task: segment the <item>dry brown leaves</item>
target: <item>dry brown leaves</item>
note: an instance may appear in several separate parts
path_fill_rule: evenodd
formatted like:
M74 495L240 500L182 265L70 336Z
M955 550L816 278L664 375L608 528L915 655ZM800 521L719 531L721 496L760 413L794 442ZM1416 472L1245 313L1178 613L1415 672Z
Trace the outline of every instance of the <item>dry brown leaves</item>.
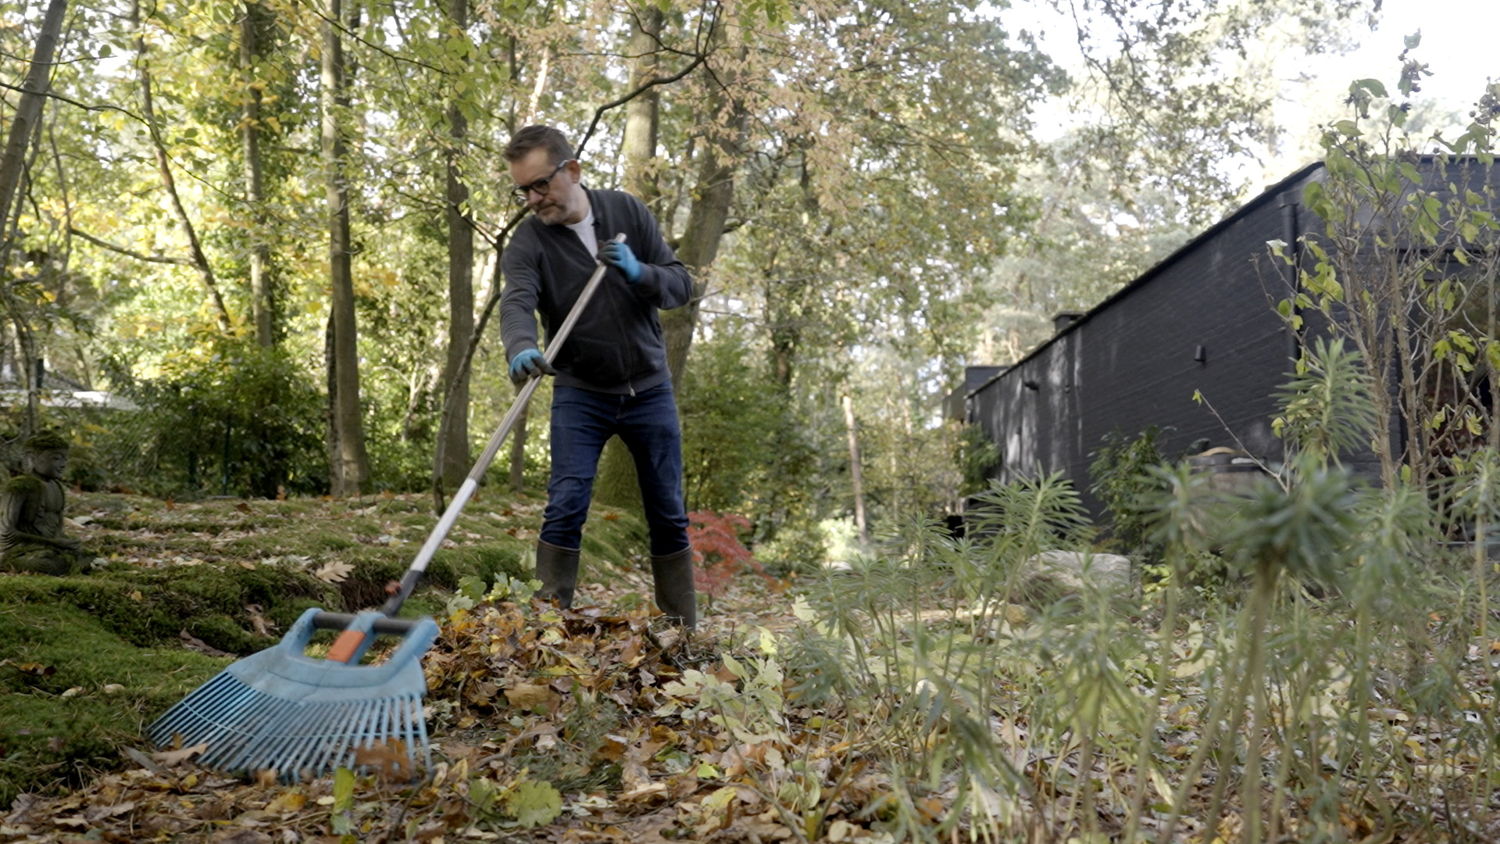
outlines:
M132 748L125 757L135 768L102 776L88 787L60 797L22 796L0 820L0 841L43 841L87 835L105 841L194 840L221 842L511 840L598 842L807 840L808 835L842 841L874 841L857 811L884 798L882 785L842 757L850 746L830 736L828 714L788 710L752 744L736 739L733 720L691 710L698 704L679 681L687 673L731 691L743 682L713 649L734 650L727 634L701 633L689 641L644 611L615 612L593 607L569 612L504 603L482 605L453 617L424 661L435 764L417 784L407 780L402 749L373 748L359 756L365 767L351 791L337 792L333 778L288 785L267 777L230 777L194 767L195 748L151 755ZM825 796L836 779L843 784L812 813L789 810L785 788L808 785L809 775L822 780ZM768 619L734 615L719 601L712 629L759 626ZM748 605L767 615L764 594ZM788 758L813 763L789 772Z

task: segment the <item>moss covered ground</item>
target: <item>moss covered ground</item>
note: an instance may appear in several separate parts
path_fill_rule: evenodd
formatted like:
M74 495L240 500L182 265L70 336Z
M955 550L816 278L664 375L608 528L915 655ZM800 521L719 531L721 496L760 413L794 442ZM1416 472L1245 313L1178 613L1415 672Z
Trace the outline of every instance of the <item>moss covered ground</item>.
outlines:
M431 498L426 496L376 496L360 499L222 500L182 503L116 494L84 493L69 496L67 532L83 540L95 563L85 572L68 578L0 573L0 808L21 792L76 787L93 772L122 764L129 749L143 747L142 727L236 657L269 647L304 609L313 606L346 612L379 605L388 582L399 578L436 522ZM465 578L527 577L541 510L539 498L482 489L459 519L402 615L436 611ZM597 507L585 552L594 566L631 565L644 551L644 535L638 519Z

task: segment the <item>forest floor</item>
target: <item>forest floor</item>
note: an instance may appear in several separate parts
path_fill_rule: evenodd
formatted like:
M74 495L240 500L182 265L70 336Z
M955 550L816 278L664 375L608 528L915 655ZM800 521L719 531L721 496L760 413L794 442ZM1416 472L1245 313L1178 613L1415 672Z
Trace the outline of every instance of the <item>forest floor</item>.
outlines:
M769 840L792 836L749 789L721 790L737 778L734 761L702 762L696 729L713 726L659 713L670 698L661 690L694 671L737 683L717 648L791 622L791 602L758 577L731 585L709 605L703 625L691 639L651 615L649 575L630 564L584 572L576 610L566 613L502 601L475 601L494 583L522 573L540 512L530 499L471 503L433 567L433 583L410 604L443 620L441 637L424 659L434 764L424 781L409 783L396 756L370 757L364 772L287 785L265 771L259 777L225 776L193 765L198 748L152 748L142 735L145 723L240 654L268 646L306 605L348 610L371 604L430 529L430 500L413 495L357 501L171 503L95 494L71 502L69 530L99 555L96 570L67 579L0 574L1 708L0 767L14 800L0 801L0 840L199 840L244 842L318 840L695 840L734 822ZM629 516L601 508L585 558L629 560L641 537Z
M100 554L96 569L73 578L0 577L0 841L386 841L707 842L963 840L986 829L1001 840L1237 840L1242 833L1241 776L1225 794L1211 759L1201 779L1182 776L1200 746L1256 753L1241 734L1210 738L1215 688L1235 675L1211 667L1234 654L1195 620L1163 656L1167 679L1146 758L1130 715L1149 701L1153 620L1138 609L1096 619L1056 613L1065 605L980 607L932 601L931 582L901 563L824 583L851 603L862 588L874 607L860 671L843 676L863 689L826 695L851 656L819 652L832 642L809 602L818 590L746 569L714 579L698 633L687 637L653 613L639 524L627 514L601 508L591 523L577 608L566 613L522 599L541 502L485 491L466 511L409 609L438 618L442 634L423 660L433 764L413 781L401 747L375 747L359 755L360 769L288 784L271 771L231 776L195 765L204 747L151 747L143 726L240 655L268 647L307 605L349 610L376 604L430 529L432 501L415 495L332 501L170 503L124 496L84 495L74 502L72 530ZM1367 709L1352 708L1339 644L1279 642L1309 681L1278 687L1294 696L1263 750L1295 791L1264 790L1287 840L1491 841L1500 836L1500 791L1492 787L1500 641L1450 636L1446 612L1432 611L1429 631L1452 656L1450 672L1425 680L1417 662ZM1367 774L1330 777L1331 757L1306 765L1301 735L1323 748L1340 725L1363 725ZM962 644L978 669L944 679L934 661L923 669L955 699L948 704L912 672L937 633ZM963 720L966 677L994 690L988 723ZM1347 626L1334 614L1326 630L1341 636ZM1427 689L1428 698L1403 699L1406 688Z

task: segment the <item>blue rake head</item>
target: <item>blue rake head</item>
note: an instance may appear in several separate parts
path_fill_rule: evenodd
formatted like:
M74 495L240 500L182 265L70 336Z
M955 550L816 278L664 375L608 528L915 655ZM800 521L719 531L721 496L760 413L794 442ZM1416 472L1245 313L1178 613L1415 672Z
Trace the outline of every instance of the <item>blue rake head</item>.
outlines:
M158 747L179 742L184 747L208 745L198 761L205 766L226 771L274 770L285 780L319 776L339 766L355 767L360 749L380 748L380 758L390 760L392 746L403 748L410 770L430 764L430 751L421 701L426 689L419 658L435 640L439 628L430 617L414 621L389 659L378 666L356 664L374 637L373 625L386 616L376 611L356 614L349 629L365 633L365 642L349 663L309 657L304 653L320 610L307 609L276 646L239 660L199 687L148 727L148 736Z

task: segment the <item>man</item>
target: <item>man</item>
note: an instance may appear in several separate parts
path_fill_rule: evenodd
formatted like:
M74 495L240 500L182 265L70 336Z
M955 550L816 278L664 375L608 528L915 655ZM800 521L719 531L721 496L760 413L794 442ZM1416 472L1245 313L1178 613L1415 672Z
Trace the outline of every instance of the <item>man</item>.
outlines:
M556 375L551 415L551 475L536 559L539 596L569 608L576 587L581 538L600 456L608 438L619 435L634 459L647 518L656 604L671 619L691 630L696 623L692 552L689 546L682 482L681 436L658 310L679 307L691 299L692 279L661 236L657 223L641 201L624 192L588 189L581 182L581 166L562 133L549 126L530 126L518 131L505 149L515 200L534 212L518 228L505 251L501 327L512 379L518 383L544 373ZM549 368L538 349L536 312L550 336L562 324L596 267L596 257L608 266L604 279ZM618 232L626 236L624 243L609 242Z

